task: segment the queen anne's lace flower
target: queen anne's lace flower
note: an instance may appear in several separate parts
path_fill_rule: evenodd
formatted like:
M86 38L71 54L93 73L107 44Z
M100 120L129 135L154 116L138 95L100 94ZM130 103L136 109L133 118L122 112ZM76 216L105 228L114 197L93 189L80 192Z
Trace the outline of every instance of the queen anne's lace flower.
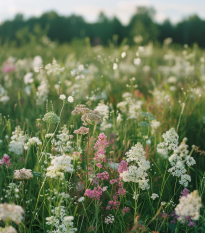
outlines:
M14 179L19 180L29 180L33 178L33 174L30 172L33 170L29 169L26 169L24 168L20 170L15 170L14 173Z
M56 115L57 114L53 112L49 112L45 114L42 120L49 124L53 124L58 123L60 122L60 118Z

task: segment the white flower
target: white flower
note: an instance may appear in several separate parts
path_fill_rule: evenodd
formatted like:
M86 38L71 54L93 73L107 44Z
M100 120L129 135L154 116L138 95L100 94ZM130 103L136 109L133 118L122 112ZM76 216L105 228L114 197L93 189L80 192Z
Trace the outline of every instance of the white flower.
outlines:
M134 191L133 199L136 200L138 199L139 195L140 194L136 194Z
M161 202L161 206L167 205L166 204L166 202Z
M151 197L153 200L154 200L159 197L159 195L154 193L153 193Z
M62 100L66 99L66 97L64 94L60 95L59 99L60 98Z
M176 215L180 215L179 216L178 220L183 223L187 222L186 221L186 217L190 216L193 220L198 220L199 216L199 212L201 207L202 207L201 201L201 197L199 197L198 192L196 189L195 191L194 191L186 196L184 196L180 198L180 202L176 207L175 209Z
M31 83L35 80L31 77L33 77L33 73L32 72L28 72L24 77L24 83L26 84Z
M74 217L72 216L68 216L64 217L64 220L67 221L73 221L74 219Z
M78 200L78 202L80 202L84 201L85 198L84 197L80 197Z
M71 96L69 96L67 100L69 101L67 102L73 103L74 102L74 98Z

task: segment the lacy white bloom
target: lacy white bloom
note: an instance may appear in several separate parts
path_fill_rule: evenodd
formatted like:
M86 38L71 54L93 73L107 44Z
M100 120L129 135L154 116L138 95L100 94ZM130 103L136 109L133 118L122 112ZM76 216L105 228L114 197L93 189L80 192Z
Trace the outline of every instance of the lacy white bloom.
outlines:
M67 102L73 103L74 102L74 98L71 96L69 96L67 100L69 101Z
M23 130L22 132L20 126L18 126L16 127L14 132L12 132L13 136L11 137L11 141L9 145L9 151L12 152L13 152L18 155L23 154L23 152L25 137Z
M151 199L155 200L155 199L159 197L159 195L155 193L153 193L151 197Z
M73 233L77 231L76 227L75 229L74 227L74 223L72 222L74 219L74 217L72 216L66 216L66 208L63 206L60 206L56 207L52 207L51 211L53 215L54 216L47 217L46 220L46 224L48 225L52 225L52 231L46 231L49 233Z
M133 199L136 200L138 199L139 195L140 194L136 194L134 191Z
M31 77L33 77L33 73L32 72L28 72L24 77L24 83L27 84L31 83L35 80Z
M62 156L56 157L51 161L51 167L50 165L47 169L46 177L47 176L51 178L56 178L60 176L61 180L64 176L64 172L68 172L70 173L74 171L73 166L71 163L71 162L73 158L67 155L63 154Z
M132 148L126 153L127 158L127 162L135 162L133 163L137 165L131 165L127 168L129 169L120 174L124 182L134 182L139 184L139 188L143 189L141 190L148 189L151 187L148 185L149 179L147 179L148 175L146 171L150 168L150 162L146 160L145 156L145 152L143 146L138 142L134 147L130 147Z
M20 170L15 170L14 173L14 179L21 180L29 180L33 178L33 174L30 172L33 170L29 169L26 169L24 168Z
M27 150L30 146L34 145L41 146L42 144L42 142L38 139L40 138L34 137L30 138L29 138L28 142L24 145L24 149Z
M50 64L50 63L45 66L46 71L47 69L47 74L50 75L58 75L62 72L64 71L64 67L60 68L60 66L54 58L52 64Z
M182 142L179 146L169 158L169 161L172 167L169 170L168 168L168 172L171 172L173 176L181 177L181 180L178 182L181 184L185 187L187 187L189 182L191 181L191 177L187 174L186 173L187 171L186 166L191 166L195 164L196 164L196 162L193 157L189 156L188 146L186 143L187 139L185 137Z
M178 220L183 223L187 222L186 221L186 217L190 216L192 220L198 220L199 216L199 212L201 207L202 207L201 201L201 197L199 197L198 192L196 189L195 191L194 191L186 196L184 196L180 198L180 202L176 207L175 209L176 215L180 215L179 216Z
M171 129L162 135L162 136L164 140L164 142L158 144L157 147L157 152L162 155L166 158L168 154L169 151L173 151L173 150L177 149L178 145L178 139L179 137L174 128L171 128Z
M80 202L84 201L85 198L84 197L80 197L78 200L78 202Z
M1 228L0 226L0 232L3 233L17 233L16 229L11 226L7 226L9 227Z
M61 94L59 98L62 100L65 100L66 98L66 97L63 93L62 96Z
M19 223L21 222L23 218L22 216L24 212L23 208L22 207L17 205L4 203L5 204L0 204L0 218L4 221L10 220L18 224Z

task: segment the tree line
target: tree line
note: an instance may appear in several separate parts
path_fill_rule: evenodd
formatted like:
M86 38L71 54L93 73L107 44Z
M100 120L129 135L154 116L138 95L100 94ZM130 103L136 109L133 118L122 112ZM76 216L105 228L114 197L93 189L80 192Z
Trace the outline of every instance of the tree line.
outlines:
M123 40L130 44L134 43L133 37L141 35L143 41L139 43L145 44L150 41L163 43L164 39L171 37L174 43L191 45L196 42L201 47L205 47L205 21L198 16L194 15L182 20L176 24L172 24L168 19L160 24L155 22L154 19L155 12L153 8L138 7L135 14L130 18L129 22L125 27L117 17L109 18L103 13L100 13L95 23L89 23L81 16L74 15L66 16L60 15L53 11L47 12L38 17L32 17L26 20L22 14L17 14L13 20L7 20L0 24L0 43L12 42L19 46L22 43L26 43L44 35L46 35L53 41L57 41L60 43L65 43L70 42L75 38L89 38L92 45L100 44L107 45L114 39L117 44L121 44Z

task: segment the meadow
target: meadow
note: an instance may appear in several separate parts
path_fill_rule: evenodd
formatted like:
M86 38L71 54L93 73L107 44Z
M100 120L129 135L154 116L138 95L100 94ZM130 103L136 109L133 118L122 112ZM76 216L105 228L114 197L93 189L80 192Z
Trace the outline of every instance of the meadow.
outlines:
M205 51L195 44L191 47L172 45L170 38L166 39L163 45L154 45L150 43L142 46L140 36L135 38L136 44L130 47L123 41L121 45L117 46L114 39L107 47L90 45L89 39L81 40L77 39L69 44L58 45L44 36L40 42L32 42L21 47L4 44L0 48L0 233L38 233L42 232L53 233L95 232L110 233L128 232L133 233L156 233L205 232L204 190L205 186L205 127Z

